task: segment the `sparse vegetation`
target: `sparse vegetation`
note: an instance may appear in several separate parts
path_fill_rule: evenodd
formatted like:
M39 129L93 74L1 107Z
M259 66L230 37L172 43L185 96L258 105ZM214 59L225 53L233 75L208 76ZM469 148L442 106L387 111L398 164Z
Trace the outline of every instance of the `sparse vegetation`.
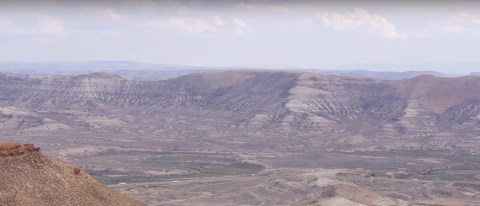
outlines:
M476 198L465 195L474 190L469 186L449 188L465 181L476 183L480 169L479 132L476 127L479 101L471 100L480 97L475 86L480 79L476 77L449 79L434 77L422 77L399 81L330 77L314 74L283 72L231 72L188 75L173 79L158 81L129 80L103 74L72 77L34 77L0 75L0 113L1 139L40 143L47 153L74 163L79 169L69 169L69 174L79 177L81 167L102 182L159 206L174 200L182 203L222 201L233 203L283 205L311 203L321 204L326 201L383 201L393 205L403 201L412 202L444 196L471 204ZM454 98L442 92L451 90L460 91ZM368 194L370 199L364 199L360 194Z

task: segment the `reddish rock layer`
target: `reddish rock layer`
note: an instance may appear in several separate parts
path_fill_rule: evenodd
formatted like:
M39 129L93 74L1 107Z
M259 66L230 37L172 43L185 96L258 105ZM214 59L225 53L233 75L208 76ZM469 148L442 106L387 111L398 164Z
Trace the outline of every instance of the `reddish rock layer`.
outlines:
M36 147L32 144L22 144L7 142L0 142L0 157L7 157L7 156L11 157L23 155L26 153L31 152L39 152L40 150L41 149Z

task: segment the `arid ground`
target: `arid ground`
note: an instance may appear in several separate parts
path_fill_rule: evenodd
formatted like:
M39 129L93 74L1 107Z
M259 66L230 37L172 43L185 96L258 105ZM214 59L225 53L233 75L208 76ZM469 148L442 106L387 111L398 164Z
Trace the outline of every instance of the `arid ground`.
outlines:
M102 183L153 205L431 205L480 205L480 77L445 78L425 75L403 80L387 80L330 76L307 73L285 72L230 71L193 74L165 80L129 80L119 76L98 73L78 76L27 76L0 74L0 141L33 143L42 148L43 152L71 163L85 170Z

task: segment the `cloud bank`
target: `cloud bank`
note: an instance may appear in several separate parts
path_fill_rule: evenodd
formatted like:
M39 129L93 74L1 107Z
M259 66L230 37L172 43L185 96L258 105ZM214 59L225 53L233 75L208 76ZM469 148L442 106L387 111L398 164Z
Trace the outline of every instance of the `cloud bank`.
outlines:
M325 25L332 27L337 30L343 31L346 30L367 29L370 34L386 38L397 39L409 39L407 34L398 32L396 27L393 23L389 21L384 17L378 15L372 14L361 8L358 8L353 11L346 13L336 13L326 12L317 14L317 18L321 20Z

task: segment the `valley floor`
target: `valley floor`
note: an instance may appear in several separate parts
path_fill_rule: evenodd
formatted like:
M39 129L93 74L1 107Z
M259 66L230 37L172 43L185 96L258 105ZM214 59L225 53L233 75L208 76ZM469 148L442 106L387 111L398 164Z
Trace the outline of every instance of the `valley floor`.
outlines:
M395 179L383 177L373 177L365 171L360 171L324 169L286 169L278 169L266 170L254 175L192 178L149 183L143 183L111 186L153 205L170 205L174 206L187 205L275 205L321 205L325 206L344 205L348 206L375 205L393 205L397 206L406 205L448 205L457 206L478 205L480 182L435 181L423 180Z

